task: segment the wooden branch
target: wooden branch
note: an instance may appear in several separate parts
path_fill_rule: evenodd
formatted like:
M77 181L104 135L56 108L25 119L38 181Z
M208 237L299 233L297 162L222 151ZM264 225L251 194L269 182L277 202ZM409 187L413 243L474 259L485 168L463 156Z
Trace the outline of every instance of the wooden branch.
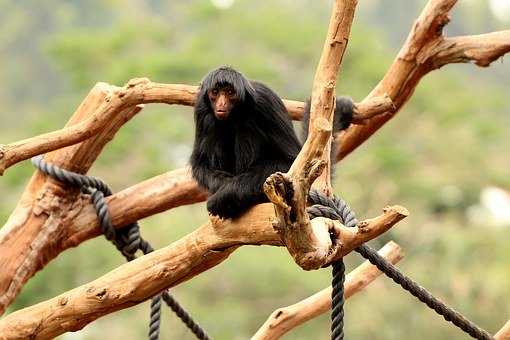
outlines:
M359 116L355 117L354 122L363 126L354 125L343 135L337 158L342 159L366 140L398 112L411 96L422 77L431 71L449 63L460 63L473 62L479 66L486 66L510 51L508 30L472 36L445 38L441 35L442 27L448 23L448 13L457 0L430 0L415 23L404 45L383 79L365 99L356 105ZM131 79L124 88L109 86L114 94L110 103L106 102L93 116L69 129L64 129L13 143L0 146L0 174L14 164L37 155L81 142L99 131L102 123L108 121L122 105L132 105L157 102L171 104L194 105L197 90L196 86L176 84L163 84L153 83L145 79ZM283 100L293 119L301 119L304 107L304 102ZM372 111L366 107L375 108L377 102L386 97L386 106ZM368 122L365 120L371 117L375 117Z
M386 231L409 214L407 210L400 206L386 207L383 214L374 221L368 220L360 223L354 228L348 228L342 225L339 221L335 221L324 218L316 218L306 224L309 220L305 210L306 196L311 184L325 164L321 161L316 161L313 165L302 170L298 188L293 190L288 187L293 185L287 174L277 173L270 176L264 185L264 190L271 201L275 205L276 219L273 225L295 262L302 268L306 270L318 269L346 255L352 248L346 248L344 244L357 244L355 248L368 240L376 237Z
M109 96L104 98L102 104L87 119L77 122L62 129L12 143L4 145L0 143L0 176L8 168L22 161L41 154L79 143L97 134L105 124L126 107L150 103L161 103L193 106L198 92L198 86L178 84L164 84L151 82L147 79L140 79L136 78L129 81L126 86L121 88L103 83L100 84L104 91L110 92ZM366 119L375 115L385 113L392 104L389 97L381 97L365 102L355 113L355 123L360 124ZM292 119L298 120L302 118L305 106L304 102L282 99Z
M478 66L483 67L488 67L491 63L510 51L510 30L501 31L478 35L468 36L464 36L449 38L444 38L437 44L424 51L422 59L426 60L430 60L431 65L431 69L437 69L447 64L456 63L474 63Z
M395 110L395 107L390 97L386 94L382 95L384 96L371 98L367 100L355 105L353 119L352 123L358 125L365 125L369 119L382 114L386 114ZM332 162L336 162L336 160L331 160Z
M80 213L82 208L89 205L89 201L79 194L79 190L66 187L48 178L41 173L36 172L31 179L24 192L17 206L0 232L0 265L2 269L0 273L0 314L4 312L7 307L18 293L25 282L37 271L62 251L61 243L66 235L63 227L76 216ZM107 142L111 140L119 128L142 109L138 106L132 106L119 112L116 116L102 125L101 130L97 135L80 144L68 147L46 155L46 160L64 168L80 173L84 173L88 170ZM68 123L68 127L73 126L86 119L93 113L110 94L110 86L100 83L95 86L84 100Z
M300 171L308 163L315 159L322 159L326 164L325 170L317 183L316 188L330 195L331 191L331 182L329 177L330 169L331 130L335 101L335 92L336 80L349 38L355 10L358 0L336 0L333 6L327 34L319 62L317 67L313 84L310 108L310 120L308 137L301 151L292 165L288 173L293 178L296 171Z
M494 336L496 340L510 340L510 320L506 322L506 323Z
M252 338L252 340L274 340L278 339L291 330L304 323L330 310L331 310L331 299L332 289L330 285L329 287L295 304L275 310ZM361 291L382 274L375 266L371 265L368 260L363 263L346 276L344 287L344 298L347 299L353 295ZM384 247L379 250L379 254L391 263L395 264L403 258L403 254L399 245L390 240Z
M189 174L190 169L178 169L152 178L132 186L106 198L113 225L118 228L142 219L178 206L204 201L208 194L199 187ZM87 204L75 218L67 224L61 243L62 251L70 247L74 247L91 238L101 235L96 212L91 204ZM172 228L172 221L169 221L169 227Z
M237 248L242 245L281 245L280 239L270 223L273 216L273 205L265 203L254 207L238 219L232 220L223 220L213 217L212 221L166 247L127 263L91 282L49 300L15 312L0 320L0 333L3 339L13 339L26 338L49 339L66 332L78 330L99 317L144 301L164 289L177 285L222 262ZM383 215L367 222L366 228L378 230L387 228L388 216L394 213L386 211ZM346 251L359 245L357 239L366 239L366 234L358 234L346 240L343 247ZM394 218L391 223L397 223Z
M363 102L388 94L395 106L392 110L366 121L361 125L352 126L343 134L338 142L339 146L336 160L341 160L365 141L397 113L410 98L422 77L428 73L449 63L461 63L472 62L480 66L487 66L492 62L510 51L510 30L479 35L445 38L442 34L442 29L449 21L448 14L457 0L430 0L415 23L405 43L384 77L372 91L358 106L363 106Z
M317 269L328 263L341 247L339 242L331 239L330 234L334 228L333 224L323 222L315 228L311 223L306 210L308 193L315 180L320 177L315 186L327 195L331 195L330 166L329 151L331 147L331 137L333 113L335 104L335 89L336 79L349 37L357 1L353 0L346 1L336 0L333 7L328 30L318 67L315 75L310 106L310 130L306 141L287 174L277 173L270 176L264 184L264 191L274 205L277 218L273 224L282 241L297 264L306 270Z

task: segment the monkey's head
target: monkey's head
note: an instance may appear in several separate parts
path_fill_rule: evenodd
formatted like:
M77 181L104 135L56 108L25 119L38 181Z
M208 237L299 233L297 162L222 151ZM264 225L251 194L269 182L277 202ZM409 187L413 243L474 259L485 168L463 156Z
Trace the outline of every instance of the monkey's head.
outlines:
M224 120L228 119L233 109L238 104L239 98L235 90L229 83L225 85L219 85L213 88L208 90L207 93L212 109L216 118L220 120Z
M209 102L210 108L216 119L221 120L227 120L231 118L239 108L241 108L249 101L253 100L256 92L250 83L241 73L230 67L226 66L222 66L208 73L204 78L201 84L199 96L201 96Z

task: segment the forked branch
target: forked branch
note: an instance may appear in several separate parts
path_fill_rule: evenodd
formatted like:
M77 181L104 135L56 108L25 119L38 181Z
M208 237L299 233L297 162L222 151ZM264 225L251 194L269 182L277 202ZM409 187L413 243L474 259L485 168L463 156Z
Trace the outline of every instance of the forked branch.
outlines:
M195 276L224 261L234 250L243 245L281 245L280 239L270 223L273 213L272 204L261 204L251 209L239 219L231 220L222 220L216 219L168 246L123 265L93 281L49 300L15 312L0 320L0 333L3 339L15 339L26 338L49 339L66 332L78 330L99 317L136 304L146 300L166 288L170 288ZM364 228L372 231L360 233L353 228L348 229L339 225L334 226L343 232L350 233L343 246L344 252L349 252L370 237L375 237L388 228L388 224L395 223L399 220L397 211L391 210L367 222Z
M446 38L442 35L443 28L449 21L448 13L457 1L453 0L430 0L414 24L405 43L383 78L364 100L356 106L362 107L364 102L372 102L374 98L388 95L395 106L385 114L379 114L371 119L365 121L363 125L354 125L338 138L338 149L337 160L341 160L365 141L389 120L395 116L409 99L422 78L430 72L447 64L456 63L474 63L479 66L485 67L510 51L510 30L501 31L478 35Z
M309 134L299 154L286 174L277 173L270 176L264 185L264 190L269 199L275 204L276 218L274 226L295 262L305 270L317 269L331 262L341 248L341 243L331 237L337 231L334 222L322 221L318 224L312 225L306 211L308 192L312 185L327 195L332 194L330 174L331 162L330 158L332 123L335 104L335 91L336 79L347 44L357 2L356 0L350 0L344 1L336 0L333 7L327 34L314 80L310 108Z

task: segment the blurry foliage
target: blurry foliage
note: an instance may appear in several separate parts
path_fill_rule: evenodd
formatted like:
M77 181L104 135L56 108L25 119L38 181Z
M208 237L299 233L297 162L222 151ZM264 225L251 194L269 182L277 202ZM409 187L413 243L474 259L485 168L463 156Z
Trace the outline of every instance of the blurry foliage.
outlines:
M329 2L302 0L278 0L271 2L236 1L230 9L218 9L208 1L75 1L71 2L26 0L22 2L0 1L0 59L4 66L0 75L0 115L2 144L61 127L96 82L103 81L121 86L132 77L147 77L156 82L197 84L208 70L222 64L234 65L250 78L266 82L283 97L300 100L309 96L329 17ZM411 210L410 218L371 244L378 246L393 238L402 245L407 255L401 266L405 271L491 332L501 327L510 309L504 302L510 293L510 269L505 251L509 233L469 224L464 209L477 202L480 189L490 184L510 188L508 145L510 110L507 97L510 68L498 63L482 71L470 65L448 66L427 76L398 116L337 167L335 190L351 204L361 218L375 216L387 204L402 204ZM294 265L284 249L269 247L246 247L235 252L227 262L174 289L175 294L210 333L217 339L248 339L275 308L296 302L327 286L330 276L328 269L305 274ZM186 164L193 136L192 108L150 104L118 133L90 172L103 178L117 190ZM360 2L337 90L360 101L382 78L425 1L373 1ZM346 304L346 333L348 338L389 339L462 339L463 335L383 278ZM59 256L28 283L10 310L22 308L89 281L123 263L122 257L103 238L97 238ZM145 237L161 248L207 220L204 204L175 209L142 222ZM141 338L146 334L148 303L102 318L75 335L72 339ZM491 18L484 1L474 0L460 4L448 29L449 35L477 33L503 28ZM6 221L33 169L27 162L8 170L0 180L0 221ZM329 323L327 315L305 324L285 338L292 339L328 338ZM193 338L167 309L162 324L162 338ZM347 258L349 269L361 262L355 255ZM481 12L470 11L471 5L481 7Z

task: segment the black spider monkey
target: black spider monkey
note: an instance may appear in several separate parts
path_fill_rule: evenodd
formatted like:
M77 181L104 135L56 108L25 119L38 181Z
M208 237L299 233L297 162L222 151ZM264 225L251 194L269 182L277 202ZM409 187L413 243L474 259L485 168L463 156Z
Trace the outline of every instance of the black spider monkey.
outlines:
M207 208L210 213L225 218L231 218L239 215L252 205L268 201L261 187L268 176L276 172L287 172L302 147L296 135L289 115L280 97L267 86L259 82L247 80L242 74L230 67L222 66L208 73L202 81L194 110L195 128L195 138L191 159L192 175L198 183L211 194L207 202ZM337 98L334 122L334 132L347 128L352 120L353 112L353 102L346 98ZM308 102L303 119L303 140L307 138L310 107Z

